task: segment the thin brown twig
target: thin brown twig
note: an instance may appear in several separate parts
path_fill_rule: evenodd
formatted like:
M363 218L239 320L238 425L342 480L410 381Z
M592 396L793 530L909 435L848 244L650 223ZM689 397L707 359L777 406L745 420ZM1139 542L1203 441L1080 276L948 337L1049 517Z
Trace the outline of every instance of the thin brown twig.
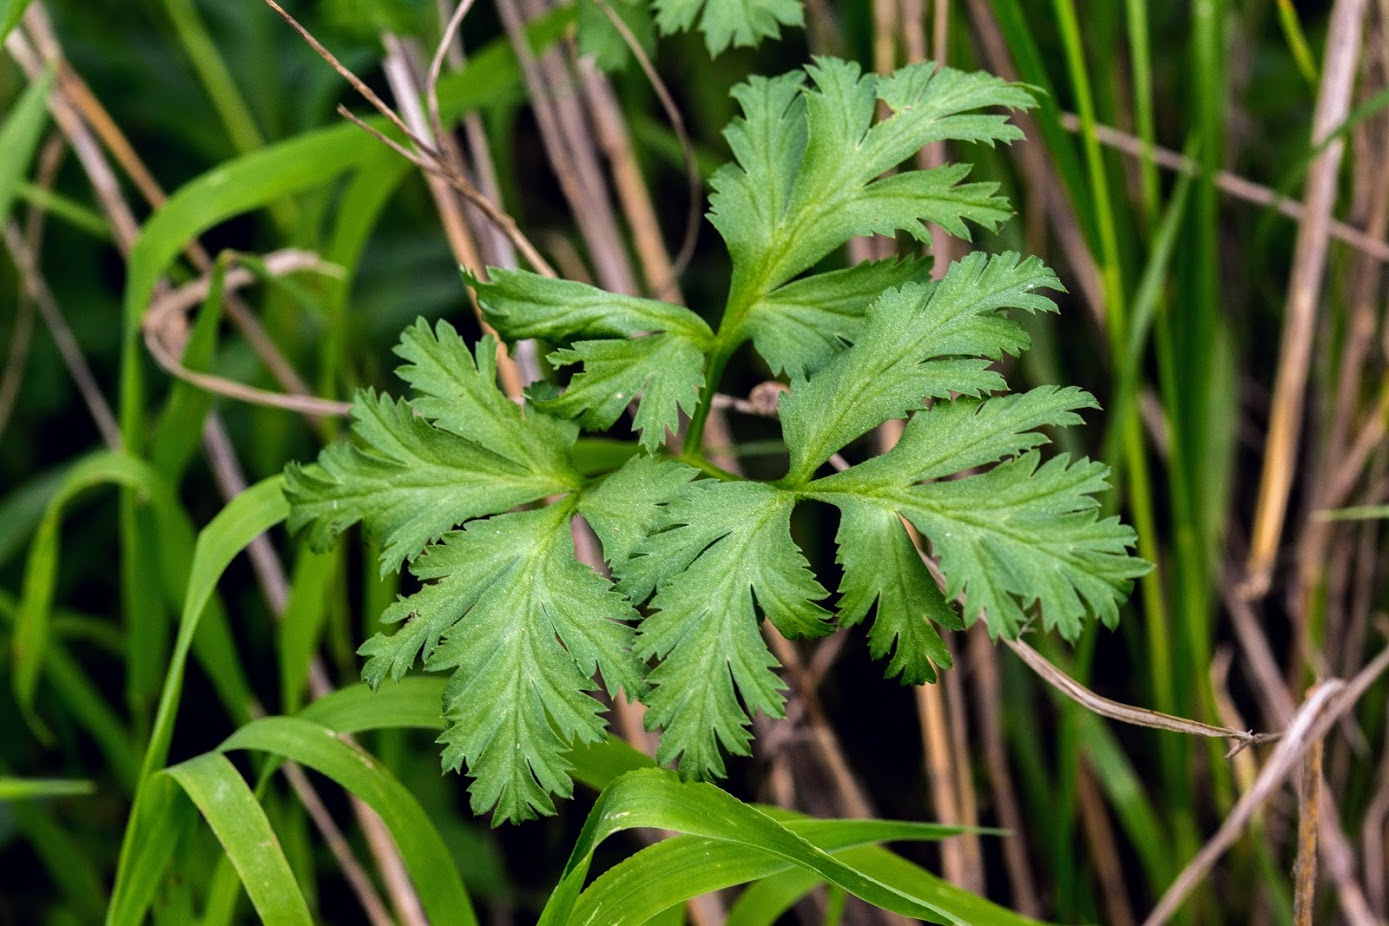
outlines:
M422 169L441 175L461 194L481 210L512 242L539 274L554 277L554 272L518 228L514 220L478 191L471 182L452 170L438 150L428 144L407 126L403 119L297 21L274 0L263 0L291 26L311 48L331 66L365 99L394 125L415 147L419 154L413 154L398 143L353 114L343 106L338 107L339 113Z
M30 354L36 309L35 301L26 297L24 282L20 279L16 314L11 329L8 356L3 374L0 378L0 437L4 433L14 408ZM49 134L40 151L35 172L35 186L50 191L56 177L66 146L61 131ZM29 211L25 231L25 238L35 264L39 264L45 211L34 205Z
M1103 800L1095 782L1094 773L1087 762L1080 765L1076 784L1078 805L1082 827L1089 845L1093 869L1099 883L1107 926L1133 926L1137 921L1125 881L1117 840Z
M444 151L449 173L462 177L463 166L456 148L442 131L442 126L433 134L419 105L419 93L414 74L413 48L406 42L387 34L382 40L387 52L385 72L404 119L414 131ZM477 274L483 272L482 258L454 190L444 177L426 172L425 177L442 224L448 244L456 262L470 272ZM522 394L524 386L518 367L503 349L499 349L497 373L505 393L514 398ZM476 318L484 333L496 336L496 332L487 322L478 303L472 299L473 307ZM435 61L442 61L442 53Z
M1231 565L1226 568L1226 578L1221 584L1222 595L1251 677L1252 687L1269 724L1286 726L1292 722L1297 709L1280 671L1262 624L1250 602L1236 592L1235 567ZM1334 795L1327 788L1320 797L1323 806L1321 840L1326 859L1326 870L1336 883L1344 911L1355 911L1364 906L1363 894L1354 879L1353 854L1347 838L1340 828Z
M1339 715L1337 707L1349 708L1339 697L1346 689L1345 682L1329 680L1320 684L1304 703L1250 790L1241 797L1215 834L1183 869L1165 892L1143 926L1160 926L1170 920L1188 894L1204 877L1217 860L1234 842L1260 805L1274 792L1295 769L1301 756L1331 725L1325 721Z
M50 108L77 155L112 228L117 245L127 255L138 233L138 225L123 197L111 167L82 117L59 93L50 98ZM204 441L218 485L227 500L240 492L246 485L223 427L214 413L204 425ZM266 535L255 538L250 545L251 560L259 583L275 614L281 612L287 596L287 581ZM401 868L399 853L389 838L381 839L385 826L366 805L357 800L354 805L383 872ZM47 61L55 65L63 60L61 51L40 2L34 2L27 11L25 22ZM5 45L32 80L43 66L18 29L9 35ZM317 658L310 669L310 687L321 694L331 690L331 683ZM370 898L361 897L364 909L371 909Z
M511 242L539 274L553 279L558 275L524 234L519 229L514 220L478 191L472 183L439 161L427 160L421 155L411 151L353 113L344 106L338 105L337 112L422 170L443 178L475 206L506 235Z
M1158 146L1146 148L1142 139L1111 126L1096 124L1095 129L1096 139L1103 145L1135 158L1144 156L1145 151L1150 152L1155 164L1182 175L1199 176L1206 171L1198 161L1171 149ZM1274 209L1282 215L1300 222L1307 217L1307 207L1299 201L1284 196L1275 190L1223 169L1215 173L1211 179L1216 188L1235 199ZM1345 222L1331 218L1326 226L1330 236L1361 252L1382 262L1389 262L1389 243ZM1080 118L1071 112L1061 113L1061 124L1069 131L1077 132L1081 130Z
M443 139L445 135L441 117L438 93L438 85L442 72L443 66L463 21L475 0L462 0L448 20L435 53L430 64L425 83L430 121L435 139Z
M1013 908L1022 915L1037 918L1042 915L1042 907L1027 856L1026 835L1027 831L1010 771L1002 724L1005 709L1002 698L996 649L989 639L986 627L977 623L968 633L968 645L974 681L976 720L983 745L985 768L994 797L994 806L999 824L1010 833L1002 839L1002 849L1010 887Z
M1237 741L1228 755L1232 755L1251 745L1268 742L1281 737L1281 733L1256 733L1216 726L1118 702L1095 693L1068 676L1024 641L1001 638L1002 642L1016 653L1023 662L1041 678L1064 695L1088 710L1101 716L1133 725L1209 738L1230 739Z
M104 146L152 207L160 208L168 197L88 85L65 61L42 5L35 3L26 14L25 23L45 61L59 73L59 90L50 101L50 110L81 161L114 232L117 245L125 254L133 246L139 227L123 198L113 171L101 153ZM308 395L309 389L252 313L239 300L229 299L226 306L229 316L251 347L286 392ZM11 33L9 48L31 79L41 68L36 55L24 42L19 32ZM196 239L188 244L184 251L197 269L207 271L213 261Z
M304 395L269 391L210 374L188 369L181 361L182 345L175 347L166 343L164 333L170 328L170 319L178 317L205 298L211 284L205 276L157 299L146 314L142 327L145 343L151 355L161 367L172 376L216 394L265 407L277 408L315 417L342 416L350 413L351 404ZM307 270L337 275L341 269L325 263L315 255L291 249L267 255L264 259L266 270L276 276ZM230 291L249 285L256 278L242 268L229 272L224 280L224 288Z
M394 921L367 873L353 852L346 838L303 770L297 763L284 762L280 769L319 830L348 882L361 903L368 920L374 926L392 926Z
M114 172L102 154L100 146L70 101L61 93L50 94L48 102L50 112L81 164L110 224L116 245L126 255L138 235L138 224L122 198L119 183ZM31 3L25 14L24 29L15 29L5 40L6 49L17 62L29 80L36 80L49 62L56 67L61 58L43 31L42 3ZM42 51L42 56L26 38L26 31L34 36Z
M1389 833L1389 749L1385 749L1379 761L1376 779L1379 783L1366 808L1361 827L1361 847L1365 885L1368 901L1378 916L1383 917L1389 914L1389 856L1385 852L1386 838ZM1389 722L1385 732L1389 735Z
M37 307L57 346L64 363L107 446L118 450L124 445L115 416L101 391L81 349L58 304L42 275L34 255L17 226L11 221L3 226L4 243L14 262L27 295Z
M284 767L287 780L324 838L373 926L390 921L381 898L307 777L290 771L291 763ZM204 426L204 443L214 480L222 497L228 501L246 490L247 483L230 438L217 417L209 416ZM289 596L289 583L279 558L265 533L252 540L246 551L258 584L275 621L282 620ZM392 883L391 873L404 870L394 843L378 815L356 795L349 795L355 813L388 885ZM309 688L315 697L321 697L332 691L333 686L320 658L316 657L310 663ZM252 714L261 713L258 705L252 704Z
M537 60L526 36L524 16L516 0L498 0L496 8L520 65L543 148L591 258L598 281L608 291L634 295L637 288L616 223L603 174L582 112L571 95L557 95L557 89L571 82L563 59L554 48Z
M150 206L157 210L167 202L168 196L100 101L79 74L64 61L59 70L61 88L103 145ZM284 391L302 395L310 395L310 388L248 306L236 298L228 298L225 303L227 314L252 350ZM212 267L212 257L196 238L184 247L184 254L198 271L205 273Z

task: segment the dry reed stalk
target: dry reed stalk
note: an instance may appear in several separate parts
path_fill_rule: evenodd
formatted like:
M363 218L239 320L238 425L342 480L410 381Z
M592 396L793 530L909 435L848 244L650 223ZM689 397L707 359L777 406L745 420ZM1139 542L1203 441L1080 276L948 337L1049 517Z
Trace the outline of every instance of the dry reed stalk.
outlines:
M1088 764L1082 762L1079 767L1076 788L1082 828L1089 846L1093 870L1099 883L1106 917L1105 922L1111 926L1133 926L1136 922L1133 905L1125 883L1117 841L1101 795Z
M1242 592L1254 599L1266 594L1271 581L1294 475L1316 315L1330 237L1329 226L1336 195L1336 179L1345 143L1338 138L1324 147L1309 168L1304 200L1306 212L1298 230L1288 290L1286 314L1256 511ZM1311 143L1318 148L1345 119L1349 109L1368 0L1338 0L1333 6L1327 38L1323 74L1314 114Z
M1361 827L1361 834L1364 878L1367 900L1376 915L1382 919L1389 918L1389 857L1386 853L1386 843L1389 839L1389 750L1385 750L1380 759L1376 779L1379 784L1366 808ZM1389 724L1386 724L1386 736L1389 736Z
M438 76L432 65L426 86L432 109L428 121L420 103L421 88L417 79L418 52L412 44L386 34L383 44L387 52L384 70L403 119L415 133L440 151L453 171L462 175L465 167L449 133L440 134L436 84ZM485 274L485 266L459 197L447 180L432 173L424 174L452 255L458 264L474 274ZM523 375L498 338L497 374L504 392L513 399L520 397L524 389ZM474 315L484 333L495 336L496 332L486 321L479 306L473 301ZM433 62L440 63L448 37L447 33ZM468 8L465 3L459 7L460 14Z
M1296 706L1279 670L1263 626L1252 606L1237 590L1234 566L1229 566L1221 593L1251 674L1251 684L1269 724L1285 726L1293 722ZM1375 923L1363 915L1368 909L1363 892L1356 879L1354 853L1345 834L1341 831L1335 797L1323 781L1320 801L1322 808L1320 838L1327 874L1336 885L1342 908L1356 926ZM1367 665L1361 676L1372 667ZM1379 659L1389 658L1382 653Z
M1216 188L1234 199L1273 209L1282 215L1300 222L1308 215L1305 203L1289 199L1275 190L1228 171L1216 171L1211 180ZM1326 226L1329 236L1381 262L1389 262L1389 243L1369 234L1352 224L1331 218ZM1140 138L1107 125L1095 124L1096 139L1102 144L1134 158L1145 156L1145 146ZM1147 150L1156 164L1173 172L1189 176L1200 176L1205 172L1199 162L1180 153L1159 145ZM1071 113L1061 113L1061 123L1068 131L1077 132L1081 130L1079 117ZM1014 116L1018 121L1026 117Z
M138 225L122 195L114 173L86 123L76 109L57 93L50 98L51 111L79 158L114 233L122 254L128 254L138 233ZM214 413L204 426L204 445L225 498L229 499L246 486L240 478L230 443ZM354 806L384 875L412 891L397 850L381 820L363 803L354 799ZM265 535L253 539L247 550L261 588L275 613L277 603L282 610L287 588L284 570ZM26 12L25 25L48 61L57 64L64 59L41 3L33 3ZM7 38L7 47L27 72L40 69L38 57L18 29ZM332 688L320 664L311 669L310 686L324 693ZM374 909L371 897L359 896L364 910ZM340 857L340 864L350 867L356 860ZM324 820L314 819L322 830ZM350 880L354 889L360 885Z
M1293 926L1312 926L1315 907L1315 893L1317 877L1317 843L1320 785L1322 773L1323 741L1317 740L1312 743L1302 761L1298 782L1298 848L1294 868Z
M1326 371L1335 383L1329 426L1317 442L1320 451L1314 458L1306 507L1311 512L1342 506L1348 499L1337 495L1354 484L1344 468L1349 457L1352 428L1362 407L1361 397L1368 366L1375 361L1382 295L1382 264L1366 255L1353 253L1345 290L1350 320L1334 367ZM1326 659L1348 674L1358 667L1359 645L1352 646L1347 622L1355 619L1349 600L1353 557L1328 558L1332 549L1349 544L1358 526L1333 522L1313 516L1305 520L1297 547L1297 576L1291 599L1300 626L1306 629L1319 599L1328 621L1325 632ZM1381 240L1389 229L1389 160L1378 155L1389 142L1389 120L1381 116L1362 123L1351 138L1356 152L1350 194L1358 225L1370 236ZM1362 94L1384 84L1389 67L1381 56L1366 54L1362 68ZM1385 24L1374 16L1370 34L1385 39ZM1332 767L1343 767L1344 751L1338 749ZM1323 338L1328 355L1334 350L1330 338ZM1358 482L1365 476L1361 470L1352 477ZM1376 47L1373 37L1366 47Z
M499 0L496 8L518 58L546 155L588 249L599 283L604 289L625 294L636 294L636 288L617 229L609 195L584 116L571 91L573 82L560 51L551 48L537 61L526 40L524 16L516 0Z
M150 207L157 210L167 202L167 195L104 106L79 74L67 63L42 6L34 6L28 25L37 45L59 76L59 89L78 117L78 122L91 132L135 186ZM227 315L284 392L308 397L312 392L266 331L250 308L235 297L225 300ZM204 273L212 267L212 258L198 240L194 239L185 245L184 252L195 268Z
M340 417L350 414L351 404L301 394L272 392L215 375L189 369L181 363L189 327L185 313L202 302L211 288L210 275L205 275L174 290L164 292L152 303L142 322L142 332L147 349L159 366L172 376L206 391L250 404L296 412L314 421L327 417ZM307 270L334 275L341 273L340 268L325 263L309 252L287 249L264 256L264 265L269 275L278 276ZM226 274L223 281L224 303L235 291L254 283L255 277L243 268L234 268Z
M347 795L391 898L398 918L408 926L428 926L421 905L389 829L373 809L355 794ZM330 848L364 911L375 926L391 920L384 913L383 901L330 816L310 781L291 762L284 765L287 780ZM210 414L204 426L204 443L215 482L225 502L245 491L248 485L231 441L219 418ZM274 620L282 621L289 594L289 583L282 563L265 535L259 535L246 551ZM308 683L312 697L321 698L335 689L319 656L311 661ZM355 744L353 737L342 735L343 740Z
M1169 887L1145 921L1143 926L1160 926L1170 920L1186 897L1205 876L1221 855L1235 842L1243 828L1258 808L1296 768L1302 756L1327 730L1340 711L1350 707L1341 696L1348 690L1346 684L1338 680L1330 680L1319 685L1298 711L1292 723L1250 790L1239 799L1216 833L1187 865Z
M988 636L986 627L978 623L968 633L969 662L974 678L973 690L977 724L984 751L983 758L999 826L1009 831L1001 840L1013 909L1025 916L1039 918L1043 911L1027 856L1026 828L1011 773L1001 720L1004 713L996 648Z

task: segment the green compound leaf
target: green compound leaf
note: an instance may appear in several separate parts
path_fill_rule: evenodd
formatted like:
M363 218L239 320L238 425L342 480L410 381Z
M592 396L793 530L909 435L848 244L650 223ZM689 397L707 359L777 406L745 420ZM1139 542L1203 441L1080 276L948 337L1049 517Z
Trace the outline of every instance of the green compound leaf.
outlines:
M470 519L502 512L520 504L570 490L574 482L563 473L528 472L502 457L415 417L407 403L367 392L359 394L353 408L353 432L365 446L341 443L326 448L313 468L291 465L286 472L286 494L292 504L289 529L306 528L309 542L317 551L327 550L342 531L361 520L383 543L381 569L383 576L416 555L445 532Z
M716 56L732 45L736 47L756 46L764 38L779 38L781 26L803 26L803 10L800 0L653 0L657 25L664 34L687 31L693 27L697 18L711 56Z
M465 282L476 291L487 320L508 343L529 338L537 338L555 343L587 338L618 337L653 331L670 331L705 347L712 342L713 335L706 323L687 308L658 300L616 294L579 282L548 278L525 270L508 270L494 267L488 269L489 280L485 281L465 272Z
M634 422L644 447L653 451L678 429L681 409L690 414L695 409L704 380L705 355L713 345L713 333L705 322L686 308L655 300L613 294L582 283L552 279L524 271L491 268L488 283L466 274L489 321L509 343L532 337L570 346L549 355L555 366L583 365L562 394L553 396L536 392L535 405L554 415L576 419L589 430L610 428L633 401L641 396Z
M975 113L984 107L1028 108L1033 102L1026 89L983 74L970 74L926 63L907 67L886 78L863 74L856 64L820 57L812 67L775 78L755 78L733 90L745 114L725 131L736 160L714 175L711 220L726 240L734 265L728 320L737 335L753 335L759 351L787 370L809 364L777 342L783 328L758 317L788 312L788 306L775 298L775 291L855 236L903 231L927 243L927 223L935 223L956 236L969 237L966 220L993 229L1011 214L1005 200L995 196L996 183L962 184L969 168L960 164L882 176L927 144L944 139L988 142L1015 140L1022 134L1001 115ZM887 105L892 116L874 124L877 102Z
M960 570L996 570L996 562L980 548L991 543L987 536L976 537L976 547L961 549L962 531L936 520L928 533L924 515L909 513L912 503L886 501L900 492L958 491L946 488L962 483L941 483L904 490L918 481L951 475L1018 455L1048 442L1038 428L1082 423L1076 409L1097 407L1092 397L1076 388L1041 387L1026 393L983 400L960 398L916 413L892 451L811 484L818 497L834 502L842 510L838 558L845 571L840 590L840 621L844 627L861 621L876 600L876 616L868 641L875 659L893 653L886 671L909 685L936 679L933 665L949 668L950 658L932 624L956 630L965 626L928 574L900 519L904 514L933 541L939 554L948 546L958 552L942 564L950 583L950 596L958 595ZM1074 562L1056 565L1051 536L1035 536L1031 541L1037 552L1014 545L1007 550L1007 556L1043 557L1064 581L1078 568ZM1094 500L1084 492L1104 487L1101 483L1060 500L1044 492L1021 512L1042 512L1038 504L1067 506L1093 521ZM1063 619L1078 632L1084 609L1076 612L1067 593L1055 594L1051 581L1043 613L1046 620ZM994 634L1015 632L1016 602L1009 596L1006 603L986 608ZM1094 599L1094 613L1113 614L1114 597L1128 588L1121 577ZM1102 532L1140 572L1146 569L1121 550L1132 539L1126 528L1111 532ZM991 499L978 523L1004 531L1006 527L989 519L999 514ZM1090 555L1107 551L1094 549L1077 552L1091 570ZM1077 574L1078 581L1090 588L1087 576ZM966 609L972 621L979 609Z
M399 372L423 394L409 403L366 392L358 394L353 409L353 432L363 446L340 442L323 450L316 467L289 466L286 471L286 495L293 506L288 524L291 531L306 529L310 544L320 552L330 547L342 531L360 521L383 542L381 569L383 576L413 558L448 530L470 519L503 512L517 505L574 490L580 481L567 459L578 433L574 426L536 413L526 415L494 385L496 341L488 337L478 343L475 361L451 326L440 321L437 338L422 320L404 334L398 353L413 362ZM413 412L435 419L433 425Z
M937 681L934 665L949 669L952 664L950 653L934 625L961 631L965 626L935 584L898 515L894 511L852 498L837 501L842 513L837 539L838 561L845 571L840 585L840 627L849 627L861 622L876 603L876 613L869 635L869 652L876 660L892 654L885 673L887 677L900 676L903 685Z
M395 352L409 362L396 370L401 379L412 385L419 394L410 401L411 407L439 427L507 459L526 472L564 478L570 474L569 453L577 436L577 428L542 415L529 415L496 387L497 342L485 336L471 353L452 325L440 320L434 332L422 317L412 328L406 329Z
M567 418L574 417L588 430L602 430L612 426L636 396L642 396L634 420L642 445L652 451L664 443L668 431L673 434L678 430L681 410L689 414L694 412L704 380L704 354L693 344L669 333L622 340L582 341L551 354L549 360L558 367L582 363L584 371L574 376L565 391L554 399L536 399L536 406L549 413Z
M827 612L813 602L828 596L790 536L790 518L796 496L760 483L702 481L691 484L665 509L661 523L666 529L653 535L630 560L615 567L623 590L637 603L655 591L651 604L656 611L640 624L636 653L643 658L659 657L661 663L648 677L654 691L646 698L648 724L664 728L657 758L662 763L678 758L684 777L725 774L720 745L739 756L748 754L750 714L759 709L769 716L782 716L784 685L772 670L778 664L760 637L758 609L789 637L822 636L832 630Z
M377 634L359 650L369 658L362 675L374 687L388 676L399 681L423 649L427 670L453 672L442 701L448 726L442 736L444 766L457 769L466 762L474 783L470 788L475 813L496 808L495 822L517 821L555 812L550 796L572 794L571 767L564 755L572 744L598 742L606 733L601 704L585 692L595 689L594 672L601 672L608 691L638 697L644 692L644 667L631 655L635 611L607 580L576 560L570 526L573 502L562 502L540 509L496 516L448 535L413 564L412 571L421 580L436 580L388 608L382 622L405 622L394 635Z
M901 469L892 477L892 452L870 471L858 472L859 466L810 484L812 496L841 505L842 494L889 514L905 516L928 539L946 577L946 595L953 599L963 594L965 623L983 616L993 636L1017 636L1027 619L1026 608L1039 603L1043 624L1072 640L1080 635L1086 614L1096 615L1110 627L1118 623L1118 605L1127 598L1134 579L1147 574L1152 566L1128 553L1136 539L1133 531L1115 518L1100 518L1095 494L1108 489L1106 465L1084 460L1073 462L1064 454L1039 466L1041 458L1034 451L962 479L911 486L914 466L897 456Z
M606 561L612 566L624 563L633 555L637 547L654 529L668 501L675 498L698 473L693 468L674 462L651 457L634 457L592 489L585 491L579 503L579 511L601 541Z
M1054 302L1032 290L1061 287L1054 274L1035 258L1022 260L1012 253L991 257L977 252L952 265L937 285L910 284L887 292L871 308L858 341L807 380L796 381L780 406L792 463L787 483L801 484L835 452L888 419L903 417L926 397L946 398L955 393L978 395L1007 387L1001 376L990 368L990 361L1021 352L1030 344L1026 334L1003 310L1055 311Z
M883 260L801 278L778 288L759 302L746 323L749 334L774 373L784 372L792 377L804 377L857 338L868 308L884 291L912 282L924 282L929 278L930 262L922 260Z

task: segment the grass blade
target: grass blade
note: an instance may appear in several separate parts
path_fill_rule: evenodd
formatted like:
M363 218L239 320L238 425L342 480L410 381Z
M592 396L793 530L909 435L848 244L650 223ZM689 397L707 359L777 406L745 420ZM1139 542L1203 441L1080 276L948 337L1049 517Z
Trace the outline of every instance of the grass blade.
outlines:
M763 879L797 867L791 863L768 855L756 849L708 837L678 836L644 849L605 872L580 896L569 924L637 924L695 897L738 884ZM787 829L802 836L814 846L831 854L845 848L879 842L937 840L965 831L961 827L868 820L824 820L794 819L784 822ZM1024 922L1013 917L973 922ZM812 884L819 880L812 874Z
M621 776L604 790L584 827L566 869L541 918L541 924L569 923L597 846L611 834L635 827L654 827L734 843L818 873L820 877L873 904L898 913L939 922L969 923L951 910L860 871L827 854L758 809L741 802L710 784L681 782L675 773L661 769L643 769Z
M67 796L81 796L94 794L96 785L90 780L18 778L0 775L0 802Z
M28 86L0 126L0 150L6 153L0 163L0 224L5 221L47 123L47 99L53 87L55 76L51 69ZM9 30L10 24L0 25L0 42ZM16 0L9 0L12 7Z
M236 869L259 916L266 924L313 924L307 905L268 819L243 778L227 758L219 753L208 753L170 768L167 772L184 790L210 825Z
M220 745L219 750L256 749L302 764L331 778L372 807L383 819L393 836L431 922L474 926L476 917L444 841L414 797L379 761L358 747L337 739L333 730L299 718L277 717L260 719L240 729Z

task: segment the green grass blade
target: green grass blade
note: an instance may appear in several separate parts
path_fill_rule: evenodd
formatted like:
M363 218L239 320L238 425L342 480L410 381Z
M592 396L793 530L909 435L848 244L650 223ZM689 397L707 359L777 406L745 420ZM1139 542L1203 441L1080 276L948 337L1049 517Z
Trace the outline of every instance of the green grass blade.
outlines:
M187 656L200 621L222 575L231 561L257 537L287 517L288 505L282 494L280 476L274 476L259 482L232 499L198 536L176 643L167 674L151 739L142 768L142 779L152 775L166 759L173 728L174 716L181 693Z
M440 676L415 675L407 677L374 691L363 683L340 689L312 702L298 713L299 717L342 733L356 733L380 729L407 728L442 730L444 726L441 703L447 679Z
M297 711L302 702L310 665L317 647L328 613L328 603L339 574L340 553L334 551L323 554L314 553L306 544L301 544L295 561L294 572L283 616L278 628L282 708L287 714Z
M792 862L770 856L754 848L707 837L679 836L651 845L608 870L581 894L569 922L573 926L580 924L640 924L663 911L698 896L735 885L759 880L796 867ZM891 841L938 840L964 831L959 827L866 820L791 820L785 826L828 854L852 846Z
M32 803L19 803L6 808L24 839L29 843L37 860L41 862L64 899L71 905L79 922L99 922L106 907L104 875L90 857L90 842L44 805Z
M1037 97L1038 109L1037 120L1056 169L1067 190L1084 237L1093 250L1100 238L1089 187L1082 171L1074 142L1062 125L1060 107L1047 71L1044 57L1035 40L1037 33L1028 22L1020 0L994 0L991 7L1023 81L1046 91Z
M383 765L363 750L338 739L330 729L298 718L275 717L258 720L240 729L220 745L219 750L246 749L261 750L304 765L330 777L373 808L389 827L430 921L473 926L477 920L444 841L414 797Z
M191 0L164 0L163 5L187 54L235 149L242 154L264 146L264 138L224 59L218 51L216 43Z
M6 776L0 776L0 802L36 799L50 797L89 795L95 793L95 783L88 780L18 778Z
M181 797L171 777L159 775L152 778L140 791L127 823L127 844L123 849L118 875L106 916L107 926L138 926L145 921L145 913L151 905L177 845L182 841L182 836L195 822L192 805Z
M0 224L5 220L41 138L48 116L46 105L55 80L55 74L49 70L28 86L0 125L0 152L4 152L4 157L0 159ZM0 28L0 38L9 31L11 23Z
M166 771L184 790L210 825L239 874L253 905L263 922L269 924L312 924L307 904L268 819L243 778L227 758L219 753L208 753L172 767Z
M635 827L654 827L738 844L809 869L872 904L906 915L954 923L969 923L942 906L859 871L822 851L763 812L706 783L681 782L675 773L660 769L643 769L623 775L604 790L588 819L566 867L564 876L541 916L541 924L568 923L598 845L612 834Z
M892 882L918 896L931 898L955 911L967 923L988 926L992 924L1033 924L1037 922L967 892L881 847L864 846L844 849L833 853L838 859L866 873L872 873L881 880ZM779 873L767 877L748 887L729 910L724 926L772 926L801 899L824 882L818 875L804 868L791 867Z
M128 791L133 793L138 772L138 759L128 730L107 704L107 700L91 680L88 673L78 665L61 642L55 640L50 644L43 668L45 677L63 711L91 736L100 749L108 768ZM18 603L9 596L0 591L0 620L8 629L17 619Z
M194 549L186 596L177 636L150 738L141 767L132 817L124 836L117 871L114 903L119 903L123 910L129 902L122 896L127 881L134 877L135 854L143 839L136 836L145 818L141 805L151 779L167 758L176 714L181 695L187 658L202 618L222 574L230 563L251 541L288 516L288 506L282 494L280 477L275 476L258 483L231 500L198 536Z
M21 181L16 188L16 198L102 241L110 241L112 237L110 227L103 215L94 209L62 194L26 181Z
M1290 53L1299 71L1311 87L1316 87L1319 80L1317 66L1298 17L1298 13L1291 0L1277 0L1278 20Z
M0 503L0 566L4 565L22 548L41 520L51 500L64 483L69 464L61 464L45 471L14 488Z
M67 504L78 494L97 485L114 483L148 496L165 527L174 519L177 503L153 469L141 461L122 453L102 451L82 459L70 469L49 502L30 547L24 575L23 587L11 650L14 694L22 712L33 721L32 711L39 674L44 661L51 632L51 612L60 553L60 529Z
M0 42L2 42L12 29L18 24L31 0L0 0Z

